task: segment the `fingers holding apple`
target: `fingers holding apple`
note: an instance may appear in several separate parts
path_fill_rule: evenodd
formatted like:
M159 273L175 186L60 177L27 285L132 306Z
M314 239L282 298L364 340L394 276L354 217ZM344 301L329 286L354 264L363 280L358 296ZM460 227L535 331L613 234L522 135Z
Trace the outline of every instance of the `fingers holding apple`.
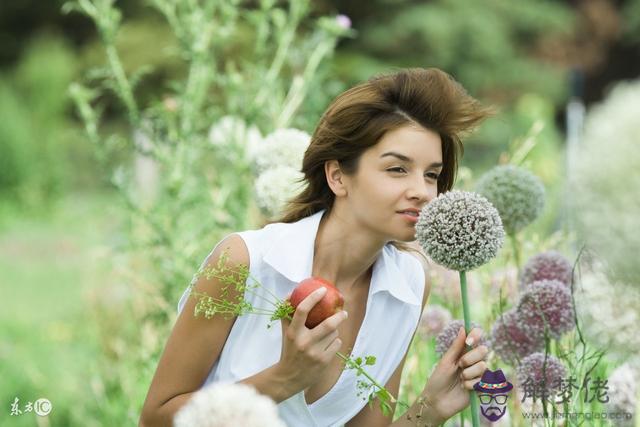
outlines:
M302 280L288 298L291 304L295 309L292 324L298 326L299 322L295 322L296 316L300 317L305 316L304 324L307 328L312 329L328 318L342 310L344 305L344 298L338 289L330 282L324 279L317 277L312 277Z

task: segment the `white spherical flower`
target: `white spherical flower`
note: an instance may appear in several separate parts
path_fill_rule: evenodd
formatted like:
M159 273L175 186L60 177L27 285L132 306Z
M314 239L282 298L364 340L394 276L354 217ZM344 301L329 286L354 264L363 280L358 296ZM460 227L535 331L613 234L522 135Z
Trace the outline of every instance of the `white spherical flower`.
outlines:
M476 193L453 190L446 193L441 194L422 209L416 227L416 237L424 250L434 261L448 268L459 271L468 271L484 264L496 256L504 241L504 232L498 211L483 197Z
M273 169L267 170L259 175L255 182L256 203L263 214L270 218L279 215L287 201L295 196L303 188L301 181L304 177L302 173L292 167L282 166Z
M243 119L235 116L227 115L219 119L216 123L211 126L209 133L209 140L212 145L219 147L239 146L243 147L245 154L245 159L253 158L253 153L262 143L262 135L256 126L248 126Z
M305 152L309 145L311 139L310 135L303 131L297 129L290 128L286 129L279 129L268 135L256 149L251 152L253 166L257 175L267 170L278 167L285 166L298 170L302 170L302 163Z
M608 358L616 362L623 363L633 358L640 360L640 335L636 332L637 326L640 322L640 312L639 308L640 292L636 286L609 279L602 265L597 264L591 267L583 269L574 291L577 312L581 330L586 339L598 349L606 349Z
M286 427L285 423L279 418L276 403L268 397L260 394L251 386L240 383L214 383L204 387L195 393L191 398L174 416L174 427L234 427L238 426L249 427Z
M543 184L539 178L526 170L512 165L504 165L495 167L483 175L477 183L477 191L488 199L498 211L508 234L514 234L536 219L543 210L545 193Z
M575 159L574 172L571 176L570 212L575 215L576 225L581 237L605 259L620 280L640 286L640 266L636 255L640 250L640 240L637 236L637 231L640 227L640 199L637 195L640 184L640 133L637 128L640 115L640 81L618 83L603 102L592 107L586 116L583 137Z
M635 425L634 421L635 417L638 394L638 387L637 383L640 379L634 369L627 363L625 363L614 370L608 377L608 394L609 400L608 404L610 413L621 413L630 414L632 418L627 418L619 419L618 426L625 427L631 427Z

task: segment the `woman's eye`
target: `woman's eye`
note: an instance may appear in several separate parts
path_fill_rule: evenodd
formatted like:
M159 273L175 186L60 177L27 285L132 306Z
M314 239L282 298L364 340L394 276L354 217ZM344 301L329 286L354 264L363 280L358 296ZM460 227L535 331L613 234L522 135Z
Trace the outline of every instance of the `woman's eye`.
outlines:
M404 168L400 167L395 167L387 169L387 171L399 172L403 172L405 171Z
M388 170L386 171L402 173L400 172L406 172L406 170L402 167L395 167L387 169ZM425 174L425 177L427 177L431 179L436 180L439 178L439 174L435 173L431 172L433 173L429 173Z

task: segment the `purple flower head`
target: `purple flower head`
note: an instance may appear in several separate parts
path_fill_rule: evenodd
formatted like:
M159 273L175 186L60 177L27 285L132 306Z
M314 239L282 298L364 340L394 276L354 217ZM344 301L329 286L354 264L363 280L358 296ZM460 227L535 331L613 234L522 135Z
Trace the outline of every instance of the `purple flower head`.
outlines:
M456 319L449 322L436 338L436 346L435 350L441 357L448 350L458 334L459 329L465 325L463 320ZM483 335L478 345L484 345L488 347L488 343ZM471 321L471 329L481 327L476 323Z
M533 282L543 280L556 280L561 282L570 287L572 276L572 264L562 255L555 251L548 251L539 254L531 258L524 266L520 280L520 287L524 288Z
M561 381L566 377L566 369L560 360L548 353L545 360L545 354L541 352L537 352L525 357L515 371L520 388L524 389L535 390L537 396L541 397L541 391L545 391L549 398L552 398L554 392L560 389Z
M428 305L425 309L421 317L418 327L418 334L424 338L435 337L440 333L451 320L452 317L450 311L439 305Z
M564 283L554 280L543 280L534 282L529 285L521 296L518 306L518 314L524 323L528 324L531 332L538 336L544 336L545 319L549 329L549 333L550 337L558 339L562 334L571 330L575 327L574 316L570 291Z
M544 349L544 341L543 337L530 331L527 324L521 320L516 309L511 309L502 314L496 321L492 328L489 342L490 346L503 361L512 365L530 354Z
M346 15L342 14L340 14L336 16L336 21L341 28L347 29L351 28L352 22L350 18Z

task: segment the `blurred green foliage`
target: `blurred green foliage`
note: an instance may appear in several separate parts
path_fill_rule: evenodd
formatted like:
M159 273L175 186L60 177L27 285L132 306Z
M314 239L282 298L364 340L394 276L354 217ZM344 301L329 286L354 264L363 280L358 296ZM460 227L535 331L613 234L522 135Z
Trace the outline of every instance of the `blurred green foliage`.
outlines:
M60 38L43 37L32 41L16 68L12 72L0 76L0 115L4 124L0 127L0 150L3 154L0 161L0 197L12 199L27 207L35 208L50 202L63 191L69 180L69 165L66 156L69 146L65 127L68 117L69 100L64 94L73 77L75 64L73 53Z

